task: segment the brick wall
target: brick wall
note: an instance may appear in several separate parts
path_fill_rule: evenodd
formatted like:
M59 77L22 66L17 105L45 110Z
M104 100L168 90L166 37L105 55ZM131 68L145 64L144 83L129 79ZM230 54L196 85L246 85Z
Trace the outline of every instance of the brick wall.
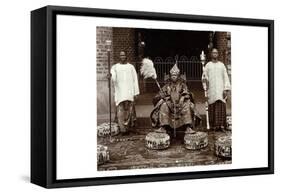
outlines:
M120 62L119 61L119 57L120 51L125 51L127 55L127 58L128 62L134 64L137 60L136 48L137 44L135 32L135 29L125 28L113 28L113 56L114 63Z
M96 68L97 76L97 80L105 80L107 72L108 72L108 60L107 49L106 40L111 40L111 42L113 37L112 28L110 27L97 27L96 34L96 46L97 44L96 53L97 66ZM113 62L113 57L111 53L111 56L110 61ZM112 44L110 47L111 51L113 48Z
M120 51L125 51L127 54L127 59L129 63L135 64L137 58L136 47L135 29L123 28L101 27L97 27L96 34L96 46L97 44L96 53L96 62L97 68L96 66L97 78L97 112L99 115L108 114L108 105L109 99L108 92L109 94L108 81L106 78L108 71L108 58L107 51L106 40L111 40L112 42L110 49L111 49L110 55L111 54L110 58L111 66L114 64L119 62L119 57ZM114 89L112 86L111 89L112 93L111 98L111 106L114 112L115 103L114 102Z
M223 62L226 66L228 73L228 74L231 79L231 36L230 32L216 32L216 46L219 52L219 60Z
M226 60L225 53L227 50L227 33L225 32L216 32L216 46L219 52L219 60L223 62L225 64L226 64Z
M108 64L107 59L107 51L106 40L110 40L112 41L111 50L111 64L114 64L119 62L119 57L120 51L125 51L127 55L127 59L129 63L135 63L137 60L137 41L135 31L135 29L125 28L100 27L97 27L96 36L97 51L96 49L97 56L97 75L99 80L103 80L107 72L108 67L107 69Z
M106 76L108 72L108 60L107 49L106 40L111 40L111 42L113 37L112 28L110 27L97 27L96 32L96 62L97 84L97 114L99 115L106 114L109 112L109 108L108 104L109 100L109 94L108 81L106 77ZM112 65L113 62L113 45L110 46L111 51L111 55L110 59ZM112 107L114 107L114 104L113 95L111 95Z

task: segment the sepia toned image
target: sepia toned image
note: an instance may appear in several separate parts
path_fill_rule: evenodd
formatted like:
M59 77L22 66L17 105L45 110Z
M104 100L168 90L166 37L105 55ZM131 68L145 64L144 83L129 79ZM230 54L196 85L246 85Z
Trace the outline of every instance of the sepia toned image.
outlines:
M96 31L97 119L97 171L154 168L177 167L222 164L232 164L232 159L231 83L231 32L216 31L173 30L136 28L123 28L103 26L97 26Z
M47 6L33 11L31 15L31 128L31 182L47 188L149 182L269 174L274 174L274 20L166 13L67 7Z

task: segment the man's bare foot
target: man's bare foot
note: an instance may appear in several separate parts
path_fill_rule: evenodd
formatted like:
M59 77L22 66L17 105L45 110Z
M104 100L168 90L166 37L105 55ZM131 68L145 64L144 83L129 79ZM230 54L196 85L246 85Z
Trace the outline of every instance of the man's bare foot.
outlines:
M155 132L160 133L167 133L165 129L162 127L160 128L155 130Z
M185 134L193 134L197 132L192 129L193 128L187 127L185 131Z

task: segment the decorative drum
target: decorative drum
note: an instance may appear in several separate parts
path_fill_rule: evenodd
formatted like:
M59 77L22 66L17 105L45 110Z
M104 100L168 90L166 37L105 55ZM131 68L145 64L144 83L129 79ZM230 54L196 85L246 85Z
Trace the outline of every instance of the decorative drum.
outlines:
M168 134L159 132L151 132L147 134L145 138L145 146L150 149L159 150L168 148L170 144L170 136Z
M110 127L109 123L104 123L100 125L97 128L97 133L99 137L103 137L111 135L110 134ZM120 134L119 133L119 128L117 124L118 123L111 123L111 134L112 136Z
M215 154L220 157L225 158L231 158L232 156L232 140L230 135L225 135L227 136L223 136L217 139L215 143Z
M184 139L185 148L191 150L195 150L199 149L204 148L208 145L208 137L207 133L203 132L197 132L193 134L185 134Z
M99 145L97 145L97 155L98 165L103 164L108 161L110 160L109 155L109 151L107 146Z

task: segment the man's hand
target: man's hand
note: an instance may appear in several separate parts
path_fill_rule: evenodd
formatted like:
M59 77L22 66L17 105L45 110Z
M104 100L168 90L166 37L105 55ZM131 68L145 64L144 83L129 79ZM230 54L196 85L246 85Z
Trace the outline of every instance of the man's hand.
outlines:
M106 75L106 77L109 81L110 80L112 76L110 72L109 74Z
M179 101L179 105L182 106L184 103L185 98L186 97L182 96Z
M167 96L166 95L164 92L160 91L160 93L159 93L162 99L163 99Z
M134 102L138 99L138 95L135 95L134 98Z
M229 94L229 90L224 90L223 93L223 98L226 99L227 98Z
M190 94L188 93L186 94L182 97L189 99L190 99Z

